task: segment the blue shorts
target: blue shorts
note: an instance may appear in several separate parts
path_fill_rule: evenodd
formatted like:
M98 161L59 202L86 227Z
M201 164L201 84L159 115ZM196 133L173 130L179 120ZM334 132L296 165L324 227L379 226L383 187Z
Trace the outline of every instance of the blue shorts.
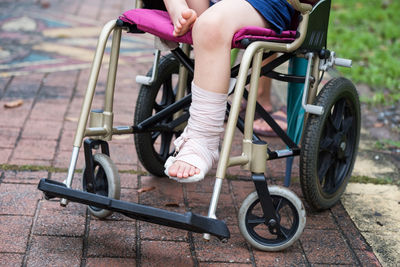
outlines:
M283 30L290 29L292 22L292 18L295 11L293 7L285 0L247 0L266 20L269 23L273 30L277 31L279 34Z

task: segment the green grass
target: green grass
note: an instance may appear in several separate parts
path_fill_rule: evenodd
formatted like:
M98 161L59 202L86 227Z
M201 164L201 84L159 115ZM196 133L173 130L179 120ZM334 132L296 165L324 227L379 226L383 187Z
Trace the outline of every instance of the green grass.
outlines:
M392 149L396 149L400 148L400 141L393 140L389 139L383 139L375 142L375 148L382 150Z
M332 0L332 5L328 37L328 48L335 51L339 57L348 58L353 60L353 66L351 69L343 68L339 68L339 71L356 83L365 83L372 87L375 93L372 99L362 99L365 101L373 103L392 104L400 101L400 1L396 0L370 0L366 1L356 0Z
M68 172L68 168L58 168L49 166L33 165L16 165L4 164L0 164L0 170L5 171L46 171L54 173L64 173ZM119 173L124 173L142 175L149 175L148 173L144 171L130 170L119 170ZM81 173L83 169L76 169L75 172L77 173Z

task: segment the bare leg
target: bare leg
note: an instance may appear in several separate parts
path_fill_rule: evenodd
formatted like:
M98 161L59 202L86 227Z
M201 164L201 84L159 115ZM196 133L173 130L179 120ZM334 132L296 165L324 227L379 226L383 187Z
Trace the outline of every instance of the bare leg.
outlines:
M231 0L219 2L208 9L200 16L197 19L192 31L193 37L195 57L195 62L194 83L199 87L207 91L222 94L226 94L229 86L230 70L230 59L231 41L235 32L241 28L247 26L252 26L267 27L267 23L261 15L247 2L243 0ZM197 167L178 160L168 170L170 176L186 178L200 171ZM224 115L222 116L221 125L223 124Z

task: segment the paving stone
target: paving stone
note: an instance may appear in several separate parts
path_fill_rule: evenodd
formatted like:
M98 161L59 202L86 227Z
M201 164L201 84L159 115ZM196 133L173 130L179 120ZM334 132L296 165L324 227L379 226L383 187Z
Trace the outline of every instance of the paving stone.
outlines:
M124 144L118 144L112 141L109 143L110 147L110 157L113 161L114 163L132 165L137 163L138 159L135 147L133 143L129 144L130 145Z
M12 266L22 266L22 264L24 256L23 254L5 253L0 253L0 266L5 266L3 267Z
M257 267L258 266L308 266L304 255L300 246L297 241L294 245L288 248L283 251L277 252L269 252L261 251L254 249L253 252Z
M36 185L38 184L40 179L43 178L47 178L48 176L48 172L46 171L5 171L4 174L3 183L7 183L28 184L32 184Z
M252 181L237 181L233 180L229 182L232 184L233 195L234 193L236 203L240 208L240 206L246 197L251 193L255 191L256 191L254 184Z
M109 258L103 257L101 258L88 258L86 261L86 266L89 267L107 267L111 266L128 267L135 267L136 265L136 259L134 258Z
M77 71L67 71L65 72L62 71L58 72L53 72L49 73L43 81L43 85L40 91L39 96L40 99L70 99L73 89L77 75ZM69 82L66 83L66 77L68 77Z
M16 76L11 82L5 94L3 99L7 99L8 98L17 99L21 98L25 100L26 99L33 99L36 95L40 87L42 81L44 77L44 74L29 74L31 75L23 76Z
M87 253L88 257L107 257L136 258L136 227L132 222L122 221L102 221L94 219L90 221L89 235L87 240L88 246L88 251Z
M139 199L141 204L150 205L154 207L166 209L176 212L183 212L185 211L183 195L182 185L170 179L161 178L149 176L141 176L141 187L137 190L149 190L139 194Z
M22 133L22 139L27 139L25 140L31 139L40 140L44 139L49 140L56 140L59 138L60 130L62 126L62 122L60 121L38 120L28 120Z
M4 164L8 163L8 161L12 153L13 149L1 149L0 158L0 164Z
M307 215L306 222L306 228L315 229L337 229L337 227L329 209L321 212L316 212L309 210L307 210L306 217Z
M185 184L185 187L187 191L192 192L190 191L196 192L200 192L204 193L207 192L212 193L213 191L214 186L215 182L215 177L209 176L210 175L206 176L204 180L199 183L191 183ZM224 178L222 185L221 192L222 194L226 194L230 193L230 188L228 184L228 180Z
M81 261L82 249L82 238L70 237L46 236L33 236L32 239L30 249L27 260L27 266L66 266L64 265L73 266L79 266Z
M382 266L377 257L373 252L372 249L362 250L355 249L354 251L361 263L365 266Z
M38 189L37 191L37 186L33 185L17 184L6 184L2 183L0 186L0 197L1 201L0 210L0 214L11 215L23 215L32 216L34 215L38 200L42 198L42 194Z
M65 114L68 107L69 101L69 99L38 99L34 106L30 115L30 119L35 120L42 120L57 121L62 122Z
M67 207L61 207L59 201L49 201L40 201L39 205L39 209L38 216L34 225L33 230L33 234L40 235L68 236L72 236L76 237L83 236L85 231L85 224L86 206L80 204L74 203L69 203Z
M26 167L33 166L49 167L53 164L52 163L50 160L44 160L26 159L20 159L10 158L12 159L8 161L8 164L13 165L22 166Z
M249 267L253 265L251 263L247 264L243 263L231 263L213 262L200 262L199 265L201 267L218 267L222 266L237 267Z
M154 224L146 222L139 222L140 224L140 235L142 240L147 240L170 241L187 241L188 239L188 231L183 230L165 226Z
M16 143L17 138L21 130L21 128L19 127L1 127L0 136L0 147L3 148L14 148Z
M64 126L63 130L61 132L61 138L59 144L59 148L58 146L59 151L69 151L71 154L73 147L73 142L75 134L75 131L68 128L67 123L65 123ZM69 123L68 125L70 125Z
M202 234L194 234L194 241L195 249L198 261L205 262L212 262L241 263L251 263L251 256L246 242L240 233L237 227L231 226L229 229L231 233L231 236L226 243L221 242L216 237L212 237L210 241L204 241Z
M300 239L308 260L312 264L348 264L353 265L357 263L353 256L352 252L343 239L339 231L335 230L323 230L305 229Z
M0 262L3 257L1 253L25 253L29 236L30 230L32 223L33 218L25 216L6 216L2 215L0 218Z
M24 99L22 105L16 108L8 109L3 106L8 102L16 100L14 99L2 99L0 102L0 114L2 114L0 117L0 126L2 127L6 127L17 128L23 126L24 123L26 119L29 115L31 111L31 107L33 103L33 100L28 99Z
M136 189L138 188L138 184L137 186L138 179L136 174L124 173L119 173L121 181L121 187L124 188L132 188Z
M189 244L184 242L156 241L141 241L141 266L183 266L194 266L190 251Z
M68 168L71 160L72 152L72 144L71 147L68 151L59 151L55 153L55 156L53 166L59 168ZM83 149L81 149L79 153L77 162L76 167L76 169L83 170L81 169L85 166L85 162Z
M344 210L342 206L340 205L336 205L332 210L336 209L333 213L339 226L353 249L357 249L364 250L368 249L369 247L367 243L360 233L358 229L355 226L353 222ZM338 209L341 209L340 213L336 213Z
M54 140L37 140L29 138L24 138L26 139L21 139L18 143L13 155L13 159L36 160L51 160L54 158L55 150L57 142Z

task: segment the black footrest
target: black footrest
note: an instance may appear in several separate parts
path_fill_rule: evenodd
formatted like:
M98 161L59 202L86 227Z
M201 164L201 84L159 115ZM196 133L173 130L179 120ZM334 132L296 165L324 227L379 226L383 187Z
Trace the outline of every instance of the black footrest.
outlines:
M59 197L67 199L73 202L76 202L88 205L121 213L131 218L157 224L190 231L200 233L209 233L221 239L226 239L230 237L230 234L225 222L199 215L189 212L182 214L161 209L125 201L117 200L87 192L72 189L65 186L65 184L46 179L41 179L39 184L38 189L44 192L47 198Z

